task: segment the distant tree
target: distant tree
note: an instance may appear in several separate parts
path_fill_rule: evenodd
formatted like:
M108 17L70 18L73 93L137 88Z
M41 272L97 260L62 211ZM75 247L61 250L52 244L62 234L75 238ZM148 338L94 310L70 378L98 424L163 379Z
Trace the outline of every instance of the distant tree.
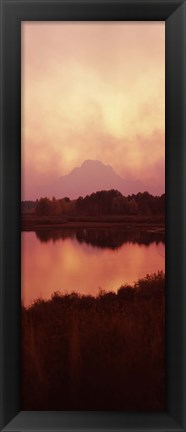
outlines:
M131 199L133 200L128 201L128 213L132 215L136 215L138 212L138 205L136 201L134 200L136 199Z
M80 196L77 200L70 200L69 196L57 200L54 196L51 201L46 197L36 201L35 204L35 213L38 215L52 215L75 214L89 215L93 216L112 215L163 215L165 212L165 193L161 196L153 196L146 191L142 193L140 192L135 195L135 194L124 196L118 190L112 189L108 191L104 190L98 191L84 197Z
M51 207L51 214L56 216L61 214L60 200L58 200L54 197L52 198Z
M151 195L146 191L142 193L141 192L137 194L135 199L138 205L138 210L139 214L147 215L151 214L150 201L150 199Z
M36 206L36 201L32 201L30 200L28 201L22 201L21 204L21 212L26 214L27 213L31 214L32 212L33 214Z
M40 216L50 215L52 212L52 204L50 200L46 197L44 198L42 198L37 202L36 203L35 213Z

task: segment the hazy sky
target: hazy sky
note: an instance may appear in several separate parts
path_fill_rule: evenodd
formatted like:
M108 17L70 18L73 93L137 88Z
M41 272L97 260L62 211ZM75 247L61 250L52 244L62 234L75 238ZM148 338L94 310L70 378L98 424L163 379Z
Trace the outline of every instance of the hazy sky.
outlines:
M106 164L110 164L119 175L125 178L133 178L143 180L147 190L160 194L164 192L164 164L165 142L164 130L165 112L165 27L164 22L46 22L23 22L22 28L22 199L34 199L38 196L40 187L53 182L60 176L68 173L87 159L97 159Z

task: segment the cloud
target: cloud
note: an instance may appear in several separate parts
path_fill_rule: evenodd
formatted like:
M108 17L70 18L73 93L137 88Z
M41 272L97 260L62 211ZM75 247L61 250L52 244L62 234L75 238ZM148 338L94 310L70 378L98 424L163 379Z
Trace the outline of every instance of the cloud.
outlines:
M165 66L165 23L159 23L65 23L26 23L22 24L22 166L24 186L24 196L30 198L35 195L35 190L47 181L67 173L87 159L98 159L111 166L122 176L131 176L156 183L159 189L164 188L163 176L164 158ZM160 186L157 171L158 162L162 166L162 183Z

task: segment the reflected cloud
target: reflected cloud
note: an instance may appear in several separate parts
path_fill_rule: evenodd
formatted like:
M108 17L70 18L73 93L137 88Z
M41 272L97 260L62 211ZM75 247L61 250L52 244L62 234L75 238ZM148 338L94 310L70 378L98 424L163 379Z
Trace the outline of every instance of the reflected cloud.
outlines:
M121 246L113 249L113 242L111 247L98 247L91 245L91 241L97 242L97 240L91 238L90 234L81 233L81 242L77 239L76 232L63 230L64 239L60 237L55 241L50 237L47 241L45 236L50 234L43 231L40 235L44 241L40 241L34 232L22 232L22 300L24 305L29 305L37 298L49 299L54 291L69 292L76 292L96 296L100 289L116 292L120 286L126 283L132 284L140 278L152 273L165 269L165 265L164 252L165 248L163 242L156 243L154 240L149 245L125 240ZM104 242L111 244L114 240L103 236ZM89 240L85 242L86 236L89 236ZM103 235L109 235L108 232Z

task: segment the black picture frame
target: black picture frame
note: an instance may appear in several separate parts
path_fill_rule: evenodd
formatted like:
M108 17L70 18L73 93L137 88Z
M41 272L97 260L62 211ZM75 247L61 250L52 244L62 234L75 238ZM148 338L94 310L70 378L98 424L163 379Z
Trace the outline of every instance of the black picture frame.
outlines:
M1 100L1 195L0 237L1 269L1 353L0 357L1 387L1 431L38 431L42 430L53 431L142 431L186 431L185 415L186 411L185 383L186 373L185 350L186 346L185 331L186 304L185 299L185 263L186 241L185 229L186 203L185 191L186 155L185 139L186 111L186 5L185 0L134 0L88 0L84 1L76 0L1 0L1 86L0 90ZM166 411L162 413L106 412L71 412L30 412L20 411L20 385L21 381L20 354L20 306L21 269L20 262L21 253L20 236L21 147L21 22L31 20L87 20L91 21L112 20L140 20L165 21L166 33L166 190Z

